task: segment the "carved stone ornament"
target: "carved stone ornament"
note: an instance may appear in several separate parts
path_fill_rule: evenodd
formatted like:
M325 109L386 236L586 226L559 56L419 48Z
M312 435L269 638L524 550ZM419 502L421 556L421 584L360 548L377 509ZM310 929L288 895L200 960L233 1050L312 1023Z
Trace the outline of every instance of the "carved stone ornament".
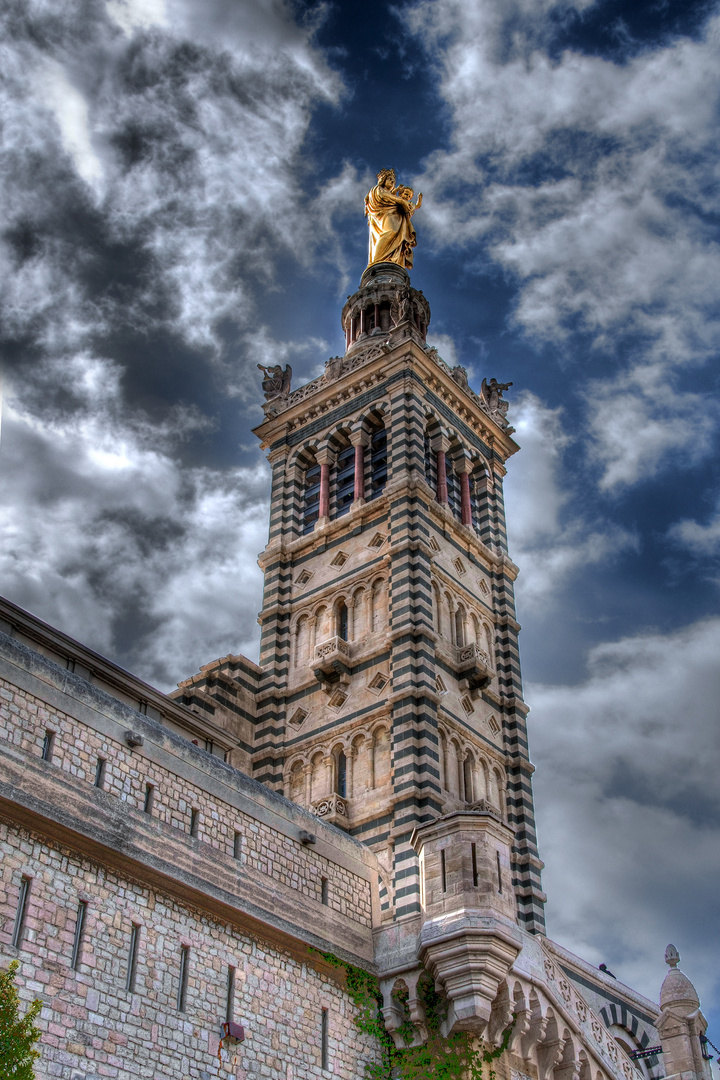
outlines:
M335 793L313 804L311 812L320 817L325 817L337 815L347 817L347 802Z

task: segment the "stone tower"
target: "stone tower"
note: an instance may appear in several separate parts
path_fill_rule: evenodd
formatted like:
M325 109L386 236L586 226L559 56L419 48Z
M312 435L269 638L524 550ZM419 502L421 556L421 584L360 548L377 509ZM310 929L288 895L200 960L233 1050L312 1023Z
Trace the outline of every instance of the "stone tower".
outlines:
M464 368L451 369L425 341L431 312L423 294L410 286L408 271L393 262L369 265L341 313L346 353L327 362L322 376L292 392L280 385L265 405L265 419L255 430L268 454L273 473L269 541L259 560L264 573L261 647L250 754L253 776L370 845L384 868L380 895L385 919L416 915L420 909L419 854L412 836L420 826L443 815L472 810L496 814L510 838L508 867L520 927L544 934L543 904L534 817L513 592L516 569L507 552L502 486L506 459L517 451L501 391L492 380L480 396L469 387Z

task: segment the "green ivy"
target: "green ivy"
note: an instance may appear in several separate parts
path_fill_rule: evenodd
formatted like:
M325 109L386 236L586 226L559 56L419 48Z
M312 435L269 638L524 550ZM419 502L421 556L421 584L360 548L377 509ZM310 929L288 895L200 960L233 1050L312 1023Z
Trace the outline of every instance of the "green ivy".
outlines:
M368 973L338 958L333 953L319 953L333 967L344 969L348 993L357 1011L355 1023L359 1030L375 1038L380 1050L380 1062L365 1064L367 1080L478 1080L494 1080L495 1072L491 1067L485 1077L484 1069L500 1057L507 1048L515 1019L515 1013L498 1047L491 1049L469 1032L456 1032L445 1038L440 1032L447 1013L447 1001L438 993L430 976L422 977L418 985L418 997L425 1012L428 1040L420 1046L409 1046L415 1033L407 1009L408 992L406 988L392 992L405 1018L398 1031L406 1046L398 1049L385 1026L382 1011L382 997L377 979Z
M35 1075L33 1063L40 1053L33 1047L42 1032L33 1024L42 1006L40 999L35 999L22 1016L20 1012L20 997L14 981L20 963L14 959L6 970L0 970L0 1075L6 1080L33 1080Z

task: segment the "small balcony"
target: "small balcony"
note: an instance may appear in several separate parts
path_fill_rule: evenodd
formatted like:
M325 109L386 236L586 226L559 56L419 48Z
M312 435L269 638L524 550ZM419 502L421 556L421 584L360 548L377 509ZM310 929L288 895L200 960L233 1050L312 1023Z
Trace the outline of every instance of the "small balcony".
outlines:
M476 642L468 645L457 647L457 667L458 675L461 680L466 680L468 689L475 694L489 685L492 681L493 673L490 657Z
M333 793L319 800L311 805L311 812L317 816L322 818L330 823L346 828L348 823L347 806L346 800L337 794Z
M316 678L324 687L349 680L350 648L348 642L337 636L325 641L315 647L313 660L311 666Z

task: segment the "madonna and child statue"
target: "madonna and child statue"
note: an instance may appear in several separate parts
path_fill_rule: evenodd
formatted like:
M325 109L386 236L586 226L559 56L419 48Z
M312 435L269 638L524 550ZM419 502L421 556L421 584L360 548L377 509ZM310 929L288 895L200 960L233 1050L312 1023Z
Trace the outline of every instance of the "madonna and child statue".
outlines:
M416 204L412 202L414 193L411 188L397 185L395 170L383 168L377 175L378 182L365 197L365 214L368 219L369 231L369 250L368 265L381 262L393 262L407 269L413 267L413 250L416 245L416 233L411 220L414 213L422 205L422 194L418 195Z

